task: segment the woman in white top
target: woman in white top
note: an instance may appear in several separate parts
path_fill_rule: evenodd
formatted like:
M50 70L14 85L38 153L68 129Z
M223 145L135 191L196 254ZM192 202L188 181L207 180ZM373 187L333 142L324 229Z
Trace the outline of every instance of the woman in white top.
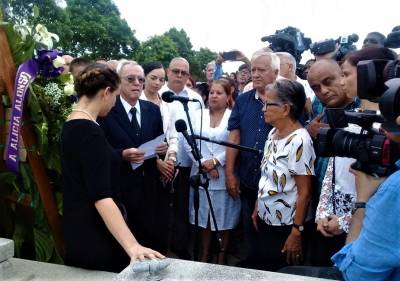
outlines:
M314 171L313 167L315 155L311 138L299 121L306 99L303 86L299 82L282 79L267 87L265 106L263 110L265 121L274 126L268 136L265 146L263 159L261 165L261 178L259 184L258 197L252 217L254 225L259 234L258 245L258 268L274 271L289 264L301 264L303 252L304 227L311 197L311 184Z
M240 199L236 200L229 196L226 190L225 183L225 146L208 142L202 141L197 143L201 150L202 160L201 158L202 168L206 173L209 179L209 191L218 229L220 232L222 240L222 246L218 258L218 264L225 264L225 251L227 248L229 240L229 230L233 229L239 222L240 208ZM223 80L215 80L212 83L209 95L209 108L204 110L203 119L201 119L201 112L197 111L193 117L193 128L196 135L200 134L201 120L202 122L202 135L211 139L222 141L228 141L228 132L227 127L230 114L232 102L229 84ZM211 216L209 204L204 189L200 186L199 226L202 230L202 250L201 261L205 262L209 261L212 231L215 231L214 223ZM194 225L195 217L192 187L189 201L190 223ZM191 173L193 175L198 173L198 162L193 162ZM186 144L186 149L190 154L190 147Z
M178 144L178 135L175 128L175 114L169 109L169 104L162 101L159 91L165 82L165 71L163 65L159 62L154 62L143 65L145 77L145 82L144 89L140 97L140 99L146 100L152 102L160 107L161 114L163 121L163 128L166 135L166 139L168 143L168 150L164 160L158 158L157 162L158 170L160 171L162 180L165 183L171 181L174 175L174 166L176 163L176 155Z

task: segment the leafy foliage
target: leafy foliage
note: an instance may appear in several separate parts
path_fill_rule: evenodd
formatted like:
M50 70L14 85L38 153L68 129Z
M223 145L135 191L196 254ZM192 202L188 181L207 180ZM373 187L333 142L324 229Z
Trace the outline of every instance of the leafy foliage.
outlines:
M0 216L0 230L4 228L4 234L14 239L16 247L16 257L32 258L41 261L62 263L62 259L57 253L36 184L34 181L29 163L20 162L18 176L6 171L0 171L0 200L7 205L2 207L9 217ZM38 151L44 161L48 176L52 182L60 213L62 209L61 190L60 180L61 176L61 171L59 149L59 135L63 124L71 109L69 98L64 91L64 86L71 83L72 76L68 74L49 79L39 76L30 86L30 92L26 109L29 113L30 120L23 119L23 125L32 125L37 137L37 147L28 147L24 149ZM27 27L17 26L10 24L3 24L15 62L20 63L25 60L32 58L41 38ZM2 100L5 107L11 105L3 95Z
M148 41L143 42L140 48L135 57L138 62L142 64L149 62L160 61L166 68L169 63L174 57L178 56L178 50L176 45L169 37L165 35L160 36L152 36Z
M6 20L12 22L20 24L28 24L31 26L35 26L40 23L44 25L52 32L60 35L61 40L59 43L60 46L66 46L70 44L73 33L70 27L71 23L69 17L64 9L57 5L56 1L52 0L0 0L2 6L5 13Z
M108 0L89 0L85 1L77 0L67 0L67 5L66 12L70 20L70 25L73 35L71 41L67 44L62 46L64 50L76 56L86 56L90 58L118 59L132 57L134 53L138 48L140 44L138 40L134 37L134 31L130 29L126 21L120 18L120 14L118 9L112 1Z
M200 48L200 50L194 52L195 57L194 57L197 64L198 64L199 70L196 74L198 75L197 78L198 79L205 80L205 73L204 71L206 67L209 62L215 60L216 56L217 58L217 53L211 51L210 49L206 48Z

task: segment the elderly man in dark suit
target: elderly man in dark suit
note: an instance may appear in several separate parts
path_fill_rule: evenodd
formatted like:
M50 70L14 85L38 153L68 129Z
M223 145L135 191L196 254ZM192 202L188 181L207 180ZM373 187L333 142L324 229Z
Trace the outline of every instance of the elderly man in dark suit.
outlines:
M121 197L127 212L128 225L143 245L156 249L161 252L166 253L167 249L168 207L168 191L163 189L156 163L156 157L144 161L144 152L138 149L140 145L157 137L163 133L162 119L159 107L150 102L139 99L144 84L144 73L142 67L133 61L125 61L118 65L117 71L121 79L120 95L117 99L114 107L106 117L98 121L103 129L110 144L116 149L120 151L123 161L120 180L119 184L121 188ZM167 152L167 144L157 146L156 153L160 156ZM142 164L133 171L131 163Z

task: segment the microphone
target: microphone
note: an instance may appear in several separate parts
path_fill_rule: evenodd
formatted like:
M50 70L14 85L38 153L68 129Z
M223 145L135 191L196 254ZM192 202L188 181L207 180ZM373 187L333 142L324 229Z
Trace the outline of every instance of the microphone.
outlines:
M197 99L191 99L189 98L176 95L172 92L171 91L167 91L162 94L162 100L168 103L171 103L176 100L182 102L182 103L193 102L199 102L199 100Z
M200 160L201 158L200 153L197 148L196 144L191 136L188 135L186 122L182 119L180 119L175 122L175 127L177 132L182 133L184 137L189 145L191 147L193 156L195 159L196 160ZM163 93L163 97L164 95L166 93Z

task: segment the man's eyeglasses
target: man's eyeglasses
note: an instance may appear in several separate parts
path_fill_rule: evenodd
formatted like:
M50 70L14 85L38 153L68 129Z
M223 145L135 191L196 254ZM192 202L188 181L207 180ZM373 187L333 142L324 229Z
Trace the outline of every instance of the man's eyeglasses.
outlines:
M140 76L130 75L123 78L123 79L127 81L127 82L132 84L133 83L136 81L137 81L141 84L143 84L145 82L145 78Z
M171 69L171 72L176 75L187 76L189 76L189 73L183 70L175 69Z

